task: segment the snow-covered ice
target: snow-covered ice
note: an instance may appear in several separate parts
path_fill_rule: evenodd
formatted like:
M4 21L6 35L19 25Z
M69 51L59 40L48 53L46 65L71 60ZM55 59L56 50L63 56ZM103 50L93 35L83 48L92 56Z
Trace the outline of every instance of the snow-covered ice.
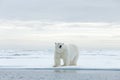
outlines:
M0 50L0 68L52 68L52 67L54 63L53 56L54 56L54 52L51 50L42 51L38 50ZM78 66L74 66L64 67L65 68L100 68L119 69L120 67L120 50L113 50L103 49L91 50L83 49L85 50L80 50L80 54L78 64Z

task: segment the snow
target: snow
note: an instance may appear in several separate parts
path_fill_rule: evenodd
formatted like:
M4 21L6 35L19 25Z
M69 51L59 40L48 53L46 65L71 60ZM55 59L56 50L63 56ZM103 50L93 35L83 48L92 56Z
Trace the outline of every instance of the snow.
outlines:
M0 50L0 68L54 68L52 67L54 63L53 57L54 57L53 51L49 50L44 51L36 50ZM98 69L96 68L105 69L119 69L120 67L120 50L111 50L105 49L91 50L83 49L85 50L80 50L80 54L78 64L77 66L73 66L59 67L62 68L88 68L92 69L94 68Z

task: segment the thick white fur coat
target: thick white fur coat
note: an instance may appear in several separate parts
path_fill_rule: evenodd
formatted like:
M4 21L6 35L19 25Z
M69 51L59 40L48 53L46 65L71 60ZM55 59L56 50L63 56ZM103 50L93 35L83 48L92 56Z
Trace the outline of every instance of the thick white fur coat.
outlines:
M54 66L55 67L61 66L61 59L62 59L64 64L62 65L64 66L77 65L77 63L79 55L78 47L77 46L72 44L68 44L68 45L60 43L56 43L55 49L54 60L55 63ZM60 46L60 45L62 45L61 49Z

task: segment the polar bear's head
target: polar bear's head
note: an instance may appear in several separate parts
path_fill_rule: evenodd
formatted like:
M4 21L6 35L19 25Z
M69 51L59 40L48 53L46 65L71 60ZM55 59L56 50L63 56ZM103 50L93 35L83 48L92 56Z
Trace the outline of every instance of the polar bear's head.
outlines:
M64 43L55 43L55 48L58 53L62 53L64 50Z

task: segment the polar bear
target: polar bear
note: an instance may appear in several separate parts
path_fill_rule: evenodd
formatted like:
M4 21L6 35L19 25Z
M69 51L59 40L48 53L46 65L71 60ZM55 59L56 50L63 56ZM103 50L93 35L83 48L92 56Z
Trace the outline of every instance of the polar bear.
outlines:
M55 43L55 47L54 60L54 67L62 66L61 65L61 58L63 61L63 66L73 66L77 65L78 57L79 57L79 53L78 49L76 45L70 44L67 45L63 43Z

